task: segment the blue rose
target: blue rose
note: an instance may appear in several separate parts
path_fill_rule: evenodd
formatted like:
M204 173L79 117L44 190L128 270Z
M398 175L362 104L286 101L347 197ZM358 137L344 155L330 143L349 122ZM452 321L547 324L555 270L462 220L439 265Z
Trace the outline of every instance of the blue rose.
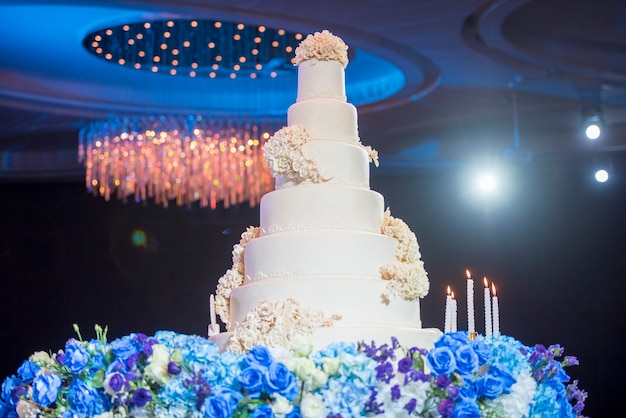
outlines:
M268 348L263 346L255 346L249 351L244 360L248 366L259 366L263 369L267 369L274 360Z
M17 372L19 377L26 383L31 383L37 373L41 368L33 362L29 360L25 360L19 368Z
M514 377L506 371L496 366L492 366L487 372L476 379L476 388L478 397L483 396L489 399L494 399L505 393L510 393L510 388L516 381Z
M70 370L70 372L76 375L80 373L85 367L89 361L89 354L81 342L72 339L67 342L65 349L65 355L63 360L63 364Z
M79 379L74 379L70 385L68 393L68 402L70 407L71 413L81 415L96 415L102 413L108 405L108 400L101 397L95 389L89 386L83 381Z
M288 400L293 401L298 393L297 380L294 373L289 370L283 363L275 362L270 365L268 372L268 381L267 385L271 393L276 392L288 399Z
M250 415L251 418L273 418L274 414L270 406L265 404L256 407Z
M471 346L468 344L466 344L461 346L457 349L455 354L456 366L456 370L462 375L470 375L474 373L478 370L479 366L479 361L478 356Z
M299 407L298 406L294 406L291 412L286 415L285 418L302 418Z
M481 418L479 407L475 399L469 398L462 398L456 402L454 406L453 413L453 418Z
M110 344L113 354L117 357L125 361L132 355L138 353L138 348L135 343L132 336L125 336L119 339L114 340Z
M58 394L58 391L61 385L61 380L59 376L53 373L40 373L33 381L33 400L37 403L45 407L50 405L55 402Z
M435 375L444 374L449 374L453 372L456 368L456 363L454 354L450 348L446 347L435 347L428 353L427 357L427 361L431 370L432 370Z
M464 331L460 331L456 332L443 334L438 341L434 343L434 347L449 347L452 351L456 351L460 347L468 343L467 333Z
M226 388L219 388L215 390L214 395L207 398L203 404L204 412L204 418L230 418L237 407L237 405L242 396L241 394Z
M245 390L251 398L259 397L263 389L265 381L265 373L257 367L248 367L243 369L239 375L238 380L243 390Z
M490 346L483 341L479 340L475 340L472 346L478 357L479 365L485 365L491 356L492 350Z
M22 379L16 376L12 376L5 379L2 385L2 389L0 394L0 398L10 406L14 408L17 404L21 396L24 394L25 390Z

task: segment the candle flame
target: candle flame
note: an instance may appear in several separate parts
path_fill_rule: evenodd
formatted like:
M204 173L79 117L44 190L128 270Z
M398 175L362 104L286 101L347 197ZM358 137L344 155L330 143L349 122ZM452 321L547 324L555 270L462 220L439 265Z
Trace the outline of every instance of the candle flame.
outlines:
M447 286L447 295L451 295L451 290L450 286Z
M484 282L484 286L485 288L489 288L489 286L488 281L486 277L484 277L483 282Z
M493 296L497 296L496 293L496 288L494 283L492 281L491 285L492 289L492 292Z
M451 293L451 298L454 299L455 299L455 295L453 291Z
M472 279L472 277L470 272L467 268L465 272L466 272L467 279Z

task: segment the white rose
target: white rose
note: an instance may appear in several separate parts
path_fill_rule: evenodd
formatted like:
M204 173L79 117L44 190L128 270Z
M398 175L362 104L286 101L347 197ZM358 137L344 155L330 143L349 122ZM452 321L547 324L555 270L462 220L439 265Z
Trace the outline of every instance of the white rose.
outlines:
M340 365L340 360L337 358L324 358L323 361L323 368L326 373L330 376L336 375L338 372Z
M271 407L274 414L278 416L283 416L289 413L293 410L293 406L288 399L276 393L271 396L273 401Z
M293 370L300 380L305 381L309 380L315 368L313 361L307 358L297 358L293 365L295 366Z
M146 366L145 371L146 376L155 382L161 385L167 384L168 380L168 376L169 350L163 344L155 344L151 347L153 352L148 360L149 364Z
M297 335L293 340L293 350L295 354L302 357L306 357L310 355L314 347L314 343L312 335Z
M320 395L308 394L303 397L300 406L301 414L303 418L325 418L327 415L327 411L323 399Z
M314 369L312 372L311 376L313 385L318 388L325 386L328 381L328 375L323 371L318 369Z

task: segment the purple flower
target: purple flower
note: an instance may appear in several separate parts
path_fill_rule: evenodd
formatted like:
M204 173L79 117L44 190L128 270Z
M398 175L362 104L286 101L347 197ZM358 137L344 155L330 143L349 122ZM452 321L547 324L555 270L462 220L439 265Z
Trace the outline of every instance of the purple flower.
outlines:
M67 342L65 349L65 355L62 364L68 368L72 374L76 375L80 373L85 367L89 361L89 354L81 342L72 339Z
M141 387L136 390L133 394L132 398L132 402L133 406L141 408L143 407L148 403L152 401L152 396L148 389Z
M417 404L417 403L416 399L412 398L404 405L403 409L404 409L407 411L409 415L413 413L415 411Z
M401 398L401 391L399 385L395 384L391 389L391 398L394 402L395 401Z
M265 374L262 370L256 367L248 367L243 369L237 378L243 390L247 392L248 397L254 398L259 397L262 392L264 386Z
M440 400L442 401L437 405L437 410L442 417L443 418L447 418L452 416L454 408L455 405L453 400L449 398L448 398Z
M432 350L431 350L427 356L427 361L431 369L435 375L444 374L449 374L453 372L456 368L456 362L454 354L450 348L444 346L442 347L436 347Z
M56 401L59 389L61 385L61 380L58 375L51 373L40 373L33 381L33 400L37 403L45 407L49 406Z
M37 373L41 369L35 363L29 360L25 360L19 368L17 372L19 377L26 383L31 383Z
M115 393L119 392L126 387L126 381L123 375L119 372L115 372L107 376L105 380L105 386L111 389Z
M405 374L409 372L409 371L413 369L413 362L412 358L407 357L403 357L398 363L398 371Z
M294 373L289 370L283 363L274 362L269 367L267 373L267 387L271 393L276 392L288 399L288 400L293 401L296 397L298 393L298 383Z
M436 379L436 383L439 388L445 388L449 386L451 382L451 378L446 374L440 374L442 375L438 375Z
M378 365L375 369L377 374L376 376L377 380L385 383L389 383L394 376L394 371L393 366L389 361Z
M179 365L176 363L172 361L171 360L168 364L168 373L171 375L178 375L181 373L181 369Z

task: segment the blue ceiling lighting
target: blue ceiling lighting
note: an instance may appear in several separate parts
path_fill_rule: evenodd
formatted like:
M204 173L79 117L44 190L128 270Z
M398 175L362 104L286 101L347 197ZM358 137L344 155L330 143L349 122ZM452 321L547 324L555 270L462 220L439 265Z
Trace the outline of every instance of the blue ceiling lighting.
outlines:
M138 114L242 116L284 119L288 107L295 102L297 72L290 62L302 34L277 27L265 26L258 16L248 16L249 21L239 21L239 17L215 13L213 18L197 18L151 6L130 8L82 5L50 5L36 4L0 6L0 24L11 38L0 44L0 55L13 57L5 66L14 76L0 78L0 102L38 110L48 110L95 119ZM392 104L425 83L419 68L407 68L406 60L394 63L396 52L392 49L386 52L373 43L371 53L367 42L350 46L351 60L346 71L347 99L356 106Z

